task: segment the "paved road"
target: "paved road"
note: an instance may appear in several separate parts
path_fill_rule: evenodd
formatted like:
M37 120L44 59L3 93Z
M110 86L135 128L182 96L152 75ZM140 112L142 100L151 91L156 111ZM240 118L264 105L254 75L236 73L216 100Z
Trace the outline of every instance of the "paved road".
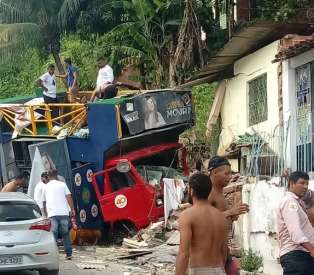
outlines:
M124 266L113 263L108 266L103 270L94 270L96 269L85 270L79 269L75 264L79 262L80 260L79 258L74 256L73 260L71 261L63 261L64 255L60 255L60 268L59 275L123 275L123 267ZM38 275L40 274L36 271L29 271L19 272L16 271L12 272L0 272L0 275Z
M76 267L74 263L75 262L64 262L60 263L60 270L59 275L110 275L121 275L124 273L121 271L117 271L118 267L108 267L108 270L99 271L93 270L81 270ZM27 271L23 272L6 272L2 273L0 272L1 275L38 275L40 274L36 271Z

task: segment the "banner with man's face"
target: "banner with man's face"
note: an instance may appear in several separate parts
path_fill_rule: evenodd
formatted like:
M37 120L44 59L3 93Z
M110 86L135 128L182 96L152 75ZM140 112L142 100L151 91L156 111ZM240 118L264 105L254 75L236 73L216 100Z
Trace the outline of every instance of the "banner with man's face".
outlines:
M58 172L58 180L66 182L69 187L71 186L71 168L69 164L69 159L67 155L68 154L66 146L65 140L52 140L54 141L45 142L38 144L29 146L29 149L31 157L33 160L36 146L39 150L43 167L45 171L56 169Z
M191 91L163 91L161 92L156 92L141 94L127 100L120 104L121 115L128 128L130 133L133 135L143 132L147 130L154 129L181 123L192 123L194 118L194 112L192 104Z

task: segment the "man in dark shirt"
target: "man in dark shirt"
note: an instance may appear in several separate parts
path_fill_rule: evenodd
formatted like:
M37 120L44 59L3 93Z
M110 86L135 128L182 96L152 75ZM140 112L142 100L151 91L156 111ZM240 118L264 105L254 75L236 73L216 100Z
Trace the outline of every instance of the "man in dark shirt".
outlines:
M67 71L66 74L56 76L58 77L66 79L66 81L68 88L68 101L71 103L75 102L78 94L79 89L78 80L78 69L72 65L72 62L70 58L65 58L67 59L64 59L65 66Z

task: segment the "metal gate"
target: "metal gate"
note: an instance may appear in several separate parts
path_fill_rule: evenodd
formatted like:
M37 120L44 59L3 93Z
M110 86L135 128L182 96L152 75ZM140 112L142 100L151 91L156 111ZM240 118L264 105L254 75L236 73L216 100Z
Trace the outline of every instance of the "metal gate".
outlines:
M312 141L312 95L311 83L312 85L311 76L311 70L313 66L312 62L296 68L296 134L296 142L297 164L297 170L308 172L313 170Z

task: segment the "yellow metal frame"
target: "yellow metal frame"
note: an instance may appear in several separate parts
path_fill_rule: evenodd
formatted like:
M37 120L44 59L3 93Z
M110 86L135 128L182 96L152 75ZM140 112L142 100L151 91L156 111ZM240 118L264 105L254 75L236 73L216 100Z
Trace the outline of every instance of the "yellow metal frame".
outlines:
M56 137L60 131L64 129L69 128L69 134L73 134L75 130L79 128L81 122L86 118L87 114L86 106L84 104L76 103L57 103L55 104L38 104L34 105L12 104L3 104L6 106L0 106L0 114L2 114L3 118L13 130L17 130L15 123L16 118L19 114L19 112L15 111L16 107L25 109L24 115L28 112L30 119L24 119L29 122L29 125L24 128L23 129L33 136L38 136L38 123L46 123L48 131L48 136ZM66 107L71 108L71 111L67 113L59 115L59 116L52 118L52 108L58 108L62 110ZM45 111L43 116L36 118L35 112L40 109ZM52 132L53 125L60 125L61 127L56 134ZM70 118L68 122L64 124L63 121L66 118Z

